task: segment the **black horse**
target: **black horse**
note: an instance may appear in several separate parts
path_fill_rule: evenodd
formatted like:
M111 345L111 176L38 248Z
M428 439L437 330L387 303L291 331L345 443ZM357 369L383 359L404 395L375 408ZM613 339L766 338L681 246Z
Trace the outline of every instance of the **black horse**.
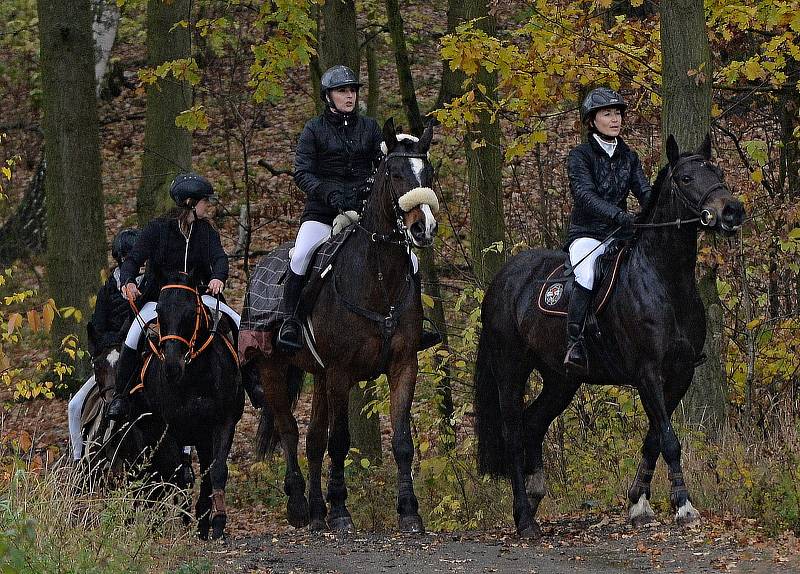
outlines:
M392 447L398 470L397 512L400 530L415 532L424 530L411 476L413 453L410 413L418 369L417 352L423 317L419 284L412 276L410 246L426 247L432 244L437 225L433 215L439 204L430 187L434 173L427 157L433 130L428 126L420 139L396 134L391 119L383 128L386 155L379 166L360 223L346 232L352 234L341 248L332 271L310 276L308 291L320 284L316 301L308 316L308 330L315 342L319 362L307 347L293 356L259 347L255 358L287 461L285 489L288 496L287 513L290 524L299 527L310 523L312 529L330 528L346 531L354 527L346 504L347 492L344 477L344 460L349 450L348 408L349 392L354 383L386 372L390 388ZM298 427L292 412L292 400L302 370L316 375L307 442L309 469L308 501L305 494L305 482L297 459ZM327 493L328 510L321 486L322 463L327 444L331 462ZM271 414L265 409L261 417Z
M722 171L710 161L711 147L709 137L695 154L681 154L672 135L667 142L668 165L661 170L654 185L655 198L640 217L641 225L610 299L596 319L598 332L587 334L590 359L588 375L577 377L566 374L562 362L566 348L564 318L542 314L536 309L537 294L545 278L565 257L562 251L530 250L511 259L492 281L482 305L482 326L475 375L475 406L479 467L483 473L510 476L514 495L513 514L518 533L527 538L541 535L534 515L545 492L542 443L549 425L568 405L581 384L630 385L638 389L650 426L642 447L643 457L628 495L633 524L648 522L655 514L649 504L650 482L660 453L668 466L671 483L670 500L679 523L688 523L700 518L692 505L680 466L681 445L669 419L692 381L695 366L701 355L705 337L704 309L696 287L697 234L701 228L732 236L743 222L744 208L724 184ZM522 404L528 378L534 368L541 376L544 389L530 405Z
M126 481L139 484L137 495L143 501L158 501L190 487L186 474L181 472L180 446L166 439L166 426L161 418L152 414L148 405L142 401L135 401L135 408L130 423L119 424L104 417L105 408L114 393L116 369L119 350L116 346L98 346L99 339L90 322L87 331L95 384L85 398L80 418L83 443L83 456L79 465L82 481L81 486L91 492L108 485L112 486Z
M225 491L228 475L227 459L231 449L235 428L243 412L244 394L239 372L236 352L229 334L236 331L225 323L227 316L205 307L192 279L183 273L175 273L161 290L157 304L159 334L156 341L148 340L152 352L146 360L143 369L143 393L134 393L136 410L150 408L166 424L167 430L159 449L164 448L173 454L180 451L181 445L195 445L201 473L201 488L195 508L199 537L207 540L210 527L212 539L223 536L226 523Z

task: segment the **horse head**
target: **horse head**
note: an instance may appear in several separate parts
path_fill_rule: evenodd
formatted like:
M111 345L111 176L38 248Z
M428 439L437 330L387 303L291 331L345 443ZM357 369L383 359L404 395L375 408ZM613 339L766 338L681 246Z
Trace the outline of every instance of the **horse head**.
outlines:
M164 371L169 380L176 380L182 376L187 364L191 361L193 352L202 324L201 320L204 309L194 279L185 273L177 273L169 276L167 284L161 289L156 308L159 326L159 342L158 349L161 354Z
M668 180L666 184L671 185L676 195L689 210L700 219L701 226L726 235L733 235L742 225L745 214L742 202L735 198L725 183L722 170L711 162L711 143L708 134L696 152L689 154L681 154L675 139L671 134L667 141L667 156L669 163L667 174Z
M438 200L432 188L433 176L434 172L429 160L428 154L433 134L432 126L428 125L420 138L406 134L396 134L393 120L389 119L383 126L383 141L381 145L385 157L380 165L373 194L378 190L382 191L376 200L382 203L380 211L392 227L402 232L407 240L416 247L426 247L432 245L438 226L435 216L439 209Z

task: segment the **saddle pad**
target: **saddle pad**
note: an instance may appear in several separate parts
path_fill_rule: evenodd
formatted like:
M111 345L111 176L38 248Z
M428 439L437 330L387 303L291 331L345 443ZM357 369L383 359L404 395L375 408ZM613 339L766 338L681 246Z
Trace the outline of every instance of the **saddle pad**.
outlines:
M271 333L288 315L282 304L285 278L287 274L290 257L288 252L293 248L294 242L288 242L280 246L262 258L254 269L245 298L241 320L239 340L239 350L240 360L244 363L250 356L249 351L255 348L267 354L271 353ZM307 310L312 308L314 302L308 299L309 294L317 294L319 286L328 275L326 271L333 263L342 245L352 234L355 228L351 227L335 235L319 247L312 258L312 263L307 272L308 282L304 288L303 303Z
M556 278L564 278L567 270L566 264L560 264L549 273L545 282L539 292L537 307L543 314L557 316L566 316L572 286L568 289L568 284L575 280L571 275L568 279L549 281ZM600 285L595 294L592 304L593 311L595 315L599 314L605 306L617 281L622 260L628 251L627 247L620 249L609 263L600 279Z

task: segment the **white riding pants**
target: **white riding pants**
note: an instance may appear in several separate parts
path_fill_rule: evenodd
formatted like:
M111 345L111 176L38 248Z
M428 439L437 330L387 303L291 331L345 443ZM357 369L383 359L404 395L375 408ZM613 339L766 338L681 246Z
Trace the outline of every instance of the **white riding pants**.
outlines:
M570 262L574 269L575 278L578 284L587 289L592 290L594 286L595 274L595 262L605 251L613 239L609 239L602 243L598 240L593 238L583 237L575 240L571 243L568 250L569 252Z
M125 346L137 350L143 330L143 326L156 318L156 303L151 301L144 304L139 312L139 318L135 318L130 327L125 340ZM224 313L233 320L238 330L240 324L241 316L226 304L220 301L219 304L219 310ZM212 311L216 309L217 301L215 297L205 294L202 298L203 303L211 309Z
M306 221L301 226L296 239L294 247L291 254L290 267L293 272L298 275L305 275L313 254L316 249L331 237L331 226L317 221ZM416 275L419 266L416 254L412 251L411 256L413 271Z
M95 385L95 377L93 374L68 403L68 425L74 460L80 460L83 453L83 441L81 425L81 415L86 398L90 391Z

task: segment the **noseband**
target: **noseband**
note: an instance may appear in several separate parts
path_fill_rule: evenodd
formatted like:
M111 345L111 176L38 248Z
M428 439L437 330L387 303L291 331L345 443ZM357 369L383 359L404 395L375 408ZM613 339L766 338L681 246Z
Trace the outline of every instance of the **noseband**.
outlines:
M681 201L693 214L697 216L701 225L707 227L711 227L716 223L717 215L712 211L703 207L706 201L715 191L721 189L731 193L730 190L722 180L708 188L706 191L696 203L689 199L681 188L678 182L675 178L676 172L679 168L691 161L697 161L706 162L708 159L698 154L693 154L679 159L674 166L669 167L668 178L671 183L671 187L675 190L675 194Z

